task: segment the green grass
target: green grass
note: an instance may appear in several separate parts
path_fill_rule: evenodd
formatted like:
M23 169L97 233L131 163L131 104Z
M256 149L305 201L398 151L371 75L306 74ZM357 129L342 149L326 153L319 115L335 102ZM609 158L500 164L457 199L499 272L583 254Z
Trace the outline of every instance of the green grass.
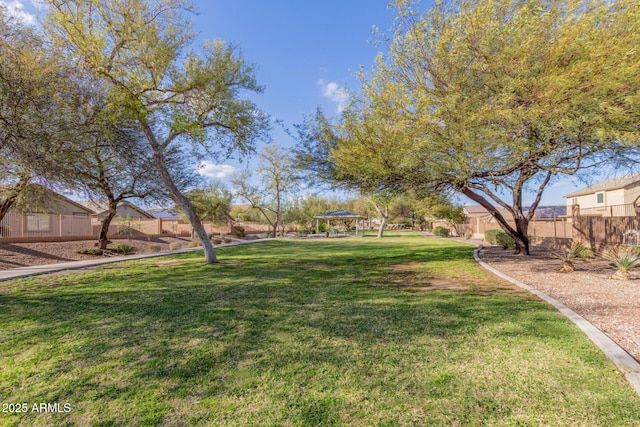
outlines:
M372 237L314 241L278 241L218 249L221 264L204 266L201 253L108 265L94 272L42 277L0 283L0 403L70 403L71 413L0 414L0 425L188 426L193 425L351 425L374 426L435 425L491 426L634 426L640 419L640 400L623 376L576 327L548 306L492 277L473 262L471 245L401 233L381 240Z

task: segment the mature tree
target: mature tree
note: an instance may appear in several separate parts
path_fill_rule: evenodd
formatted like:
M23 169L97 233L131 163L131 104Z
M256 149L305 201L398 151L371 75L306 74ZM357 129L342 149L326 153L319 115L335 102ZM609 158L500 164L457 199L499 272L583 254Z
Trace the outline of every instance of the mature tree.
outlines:
M635 98L640 84L637 79L640 33L634 29L640 23L637 2L623 0L563 1L476 0L443 2L422 16L417 16L411 8L403 4L399 8L399 25L387 65L379 70L384 76L405 89L415 118L413 137L416 142L415 149L425 155L424 182L453 188L488 209L505 231L515 240L517 253L529 254L528 227L546 187L556 175L574 173L612 158L622 145L614 138L622 132L629 134L638 125L638 114L631 107L627 97ZM527 212L523 207L523 195L528 190L535 194Z
M177 204L181 206L203 244L207 263L217 262L214 249L195 210L173 179L168 164L172 148L188 141L214 154L229 154L235 150L246 152L252 149L255 138L262 137L268 128L268 118L243 96L245 92L261 92L262 88L256 83L253 66L246 63L234 47L219 41L205 43L200 53L188 49L195 37L184 14L194 10L187 0L160 0L149 2L132 2L127 0L49 0L48 29L50 34L76 61L77 66L87 70L111 87L111 104L135 118L153 153L154 164L170 195Z
M93 200L107 203L108 207L106 215L102 219L98 242L99 249L107 249L109 226L116 215L118 206L122 201L133 198L162 200L167 198L166 190L153 165L152 153L145 141L145 137L133 119L113 111L107 103L105 88L88 77L75 79L76 92L70 97L78 107L71 117L76 122L76 129L73 135L73 143L65 148L64 180L67 185L84 192Z
M64 67L54 49L48 46L36 29L23 25L8 15L5 7L0 4L0 182L12 184L0 190L0 221L19 199L21 194L35 177L39 177L40 182L57 180L61 174L60 166L66 160L61 158L62 148L66 143L70 123L67 119L70 108L65 95L65 90L68 86L68 70Z
M359 187L373 185L387 189L399 185L422 189L456 190L486 208L515 241L517 253L529 254L527 229L548 183L558 175L575 173L613 159L624 149L626 155L637 155L637 145L630 148L619 139L638 140L639 50L640 6L633 0L455 0L439 2L423 15L411 1L398 1L397 27L388 55L379 57L372 78L364 79L360 100L351 104L345 111L338 126L331 126L323 116L317 116L303 136L314 143L302 144L308 160L321 173L342 179ZM523 195L528 191L535 193L528 210L523 207ZM322 161L312 161L313 154L325 155Z
M260 162L256 170L260 180L259 184L251 184L252 177L248 169L237 175L232 179L236 194L250 204L252 208L259 210L267 222L271 225L273 236L277 235L287 194L295 190L299 177L297 172L293 166L293 160L289 152L276 143L268 144L259 154Z

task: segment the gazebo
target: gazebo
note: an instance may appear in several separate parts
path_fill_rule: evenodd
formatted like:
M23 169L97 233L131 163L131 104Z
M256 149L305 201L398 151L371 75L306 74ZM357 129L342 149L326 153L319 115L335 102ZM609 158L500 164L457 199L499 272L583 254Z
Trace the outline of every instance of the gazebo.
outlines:
M355 220L356 228L356 237L358 234L358 220L361 219L366 219L366 218L358 214L349 211L343 210L334 211L314 216L314 219L317 220L316 227L318 229L319 221L323 219L327 221L327 225L330 226L331 224L331 220Z

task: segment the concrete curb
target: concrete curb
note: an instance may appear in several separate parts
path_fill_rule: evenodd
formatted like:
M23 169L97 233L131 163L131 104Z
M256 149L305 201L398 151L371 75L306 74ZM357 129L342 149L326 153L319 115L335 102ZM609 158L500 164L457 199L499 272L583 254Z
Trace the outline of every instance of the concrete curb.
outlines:
M542 292L531 287L502 273L484 262L480 259L479 254L480 247L474 251L474 258L482 267L502 278L534 294L557 309L579 327L625 375L625 377L635 390L640 397L640 363L615 342L585 319L581 316L563 304Z
M0 282L15 279L69 270L79 269L112 263L173 255L198 251L202 251L202 247L196 247L194 248L187 248L170 251L128 256L122 256L93 260L74 261L62 263L51 264L23 267L5 270L0 270ZM261 239L216 245L215 249L274 240L274 238Z

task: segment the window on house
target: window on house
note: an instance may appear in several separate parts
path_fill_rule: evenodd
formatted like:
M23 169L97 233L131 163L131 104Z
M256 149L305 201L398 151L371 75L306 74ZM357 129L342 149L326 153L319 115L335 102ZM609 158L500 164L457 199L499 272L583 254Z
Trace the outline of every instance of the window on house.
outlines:
M604 193L597 193L596 195L597 199L597 203L599 204L603 204L604 202Z
M572 204L574 205L578 205L578 199L577 197L572 199Z
M26 226L28 231L50 231L51 227L50 214L37 213L35 214L27 214L27 222Z

